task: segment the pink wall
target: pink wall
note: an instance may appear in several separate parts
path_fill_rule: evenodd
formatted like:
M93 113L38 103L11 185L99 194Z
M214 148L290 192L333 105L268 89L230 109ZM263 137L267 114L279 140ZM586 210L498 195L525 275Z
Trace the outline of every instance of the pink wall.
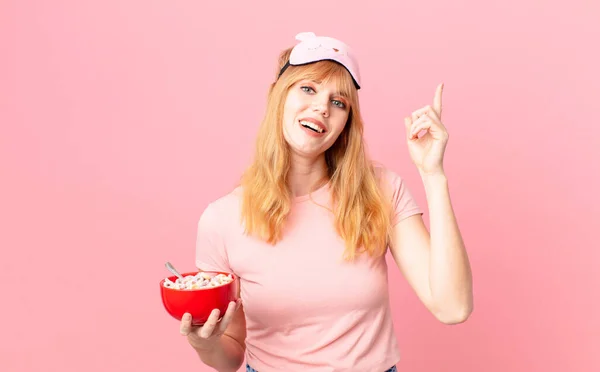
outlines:
M446 162L454 204L472 260L475 282L476 309L468 323L452 327L438 324L417 301L394 267L391 274L396 329L404 357L400 371L552 372L600 370L599 247L599 137L598 102L600 87L598 50L600 9L597 1L395 1L303 2L107 1L36 2L0 1L0 279L5 283L1 322L0 361L2 371L206 371L178 332L178 325L161 307L157 283L166 273L163 264L167 259L183 270L192 269L196 221L207 203L229 189L247 163L279 49L291 45L297 32L310 31L342 38L360 54L364 84L361 94L369 147L373 156L403 175L422 206L426 200L417 174L407 157L402 116L432 101L435 85L444 81L445 123L451 133Z

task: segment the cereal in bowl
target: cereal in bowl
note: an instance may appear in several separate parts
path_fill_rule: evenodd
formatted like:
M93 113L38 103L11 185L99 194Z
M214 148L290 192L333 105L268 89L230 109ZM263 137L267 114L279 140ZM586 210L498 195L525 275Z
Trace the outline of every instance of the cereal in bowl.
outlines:
M223 274L212 274L204 272L199 272L195 275L189 275L185 276L183 281L179 278L174 282L166 278L163 285L167 288L182 290L190 290L210 288L224 285L234 280L231 274L227 275Z

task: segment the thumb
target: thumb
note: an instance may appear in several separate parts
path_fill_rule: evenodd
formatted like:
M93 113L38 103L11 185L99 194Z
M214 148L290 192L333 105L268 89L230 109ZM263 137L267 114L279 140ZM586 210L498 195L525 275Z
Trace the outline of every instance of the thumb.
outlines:
M180 324L180 333L185 336L186 336L191 332L192 328L192 318L191 314L187 313L185 313L182 318Z

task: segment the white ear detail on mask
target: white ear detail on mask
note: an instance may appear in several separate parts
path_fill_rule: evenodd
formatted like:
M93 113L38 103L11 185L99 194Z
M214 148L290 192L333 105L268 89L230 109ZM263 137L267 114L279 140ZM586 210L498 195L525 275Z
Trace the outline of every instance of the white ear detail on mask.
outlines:
M296 40L303 41L311 39L316 37L315 33L311 32L301 32L296 35Z

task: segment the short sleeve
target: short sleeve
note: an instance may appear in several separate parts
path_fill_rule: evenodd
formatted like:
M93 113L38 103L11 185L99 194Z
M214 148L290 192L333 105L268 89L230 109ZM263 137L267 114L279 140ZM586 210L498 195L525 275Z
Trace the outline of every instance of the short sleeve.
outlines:
M400 176L391 170L386 169L382 169L382 178L387 188L391 199L392 215L392 225L394 225L406 218L416 214L423 214L423 212L412 195L406 184Z
M195 262L198 269L208 271L219 271L232 273L229 263L226 247L222 232L224 228L218 218L217 210L213 204L209 204L200 217L197 228L196 249L196 255Z

